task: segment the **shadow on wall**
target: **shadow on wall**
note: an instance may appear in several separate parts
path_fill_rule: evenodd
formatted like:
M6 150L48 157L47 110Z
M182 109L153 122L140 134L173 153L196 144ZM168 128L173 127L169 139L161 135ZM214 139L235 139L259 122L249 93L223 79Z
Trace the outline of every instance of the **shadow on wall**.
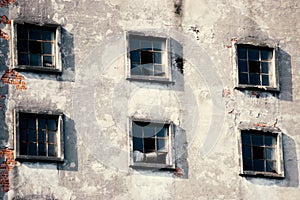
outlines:
M186 179L188 179L189 170L188 159L187 161L188 155L188 146L186 132L185 130L178 126L176 126L174 127L175 131L175 140L174 144L175 152L175 161L176 169L174 174L179 177Z
M63 81L69 81L74 82L75 80L75 63L74 44L74 38L73 34L67 31L66 29L62 28L61 33L61 45L60 45L62 57L62 74L59 78L58 76L58 80Z
M65 155L63 164L58 166L58 169L61 170L74 171L78 171L78 157L77 138L77 133L75 127L75 122L71 119L65 116L64 121L64 153Z
M272 186L275 185L281 187L293 187L298 188L299 186L299 177L298 166L297 157L296 146L295 142L292 138L285 134L283 134L282 143L283 141L283 154L285 173L285 178L283 179L262 178L254 177L246 177L246 181L247 180L253 184L268 186Z
M292 75L291 56L286 52L283 49L279 48L278 51L278 73L280 88L280 93L278 98L282 100L289 101L293 101L293 94Z

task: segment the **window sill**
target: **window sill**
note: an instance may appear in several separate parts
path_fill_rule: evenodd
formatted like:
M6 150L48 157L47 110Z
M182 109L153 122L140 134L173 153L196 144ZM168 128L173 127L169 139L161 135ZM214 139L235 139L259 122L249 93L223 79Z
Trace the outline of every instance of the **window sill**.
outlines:
M276 92L280 92L280 89L277 87L264 86L252 85L243 85L241 84L237 86L236 85L235 89L242 90L256 90L263 91Z
M45 73L57 74L61 74L63 72L60 69L47 67L33 66L18 66L14 68L17 71L28 72Z
M175 170L175 166L171 165L163 164L147 163L133 163L135 164L128 166L134 169L152 170L156 169L157 170L168 170L172 171Z
M243 176L247 177L246 176L252 177L256 177L271 178L283 179L284 178L284 174L280 174L269 172L263 172L249 171L245 171L242 173L238 175L245 177Z
M35 156L30 156L20 155L16 157L16 160L21 161L39 162L64 162L64 158L56 157L51 157Z
M131 81L148 82L162 83L165 84L174 84L175 82L165 77L161 77L147 76L130 76L132 77L128 77L125 79Z

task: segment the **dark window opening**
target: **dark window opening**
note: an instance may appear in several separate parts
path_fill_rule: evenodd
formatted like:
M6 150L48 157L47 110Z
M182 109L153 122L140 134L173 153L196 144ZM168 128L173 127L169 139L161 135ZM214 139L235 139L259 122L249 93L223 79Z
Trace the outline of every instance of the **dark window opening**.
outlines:
M17 39L18 61L18 65L23 66L21 65L31 66L42 67L46 67L55 68L55 38L56 28L48 27L44 27L35 25L25 24L18 24L17 29Z
M168 164L169 147L170 143L169 136L169 124L153 123L138 121L133 121L132 126L133 142L132 140L133 148L133 157L134 163L149 163L164 164Z
M269 48L256 47L252 46L242 45L238 45L237 49L238 63L239 84L258 86L270 86L271 82L270 80L272 77L270 73L270 67L275 64L273 64L273 49Z
M274 173L278 173L277 164L278 155L277 150L277 135L272 133L253 130L244 130L241 132L242 136L242 147L243 167L243 171L269 172Z
M60 138L61 136L59 124L59 115L52 115L40 114L26 113L20 112L18 120L19 122L18 131L19 135L18 139L19 149L19 156L37 157L52 158L50 157L56 158L60 156Z

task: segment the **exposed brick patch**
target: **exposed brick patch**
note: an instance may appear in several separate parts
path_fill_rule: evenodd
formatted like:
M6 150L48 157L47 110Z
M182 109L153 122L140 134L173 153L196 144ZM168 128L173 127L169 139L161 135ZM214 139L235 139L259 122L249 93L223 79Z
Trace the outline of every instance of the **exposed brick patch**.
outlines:
M14 160L14 151L7 148L3 148L5 149L0 149L0 162L1 160L0 167L0 192L8 192L9 190L10 185L9 182L9 173L13 168L15 163Z
M25 79L20 73L12 69L10 69L5 72L1 79L3 83L10 84L11 84L15 85L18 90L25 90L27 89Z

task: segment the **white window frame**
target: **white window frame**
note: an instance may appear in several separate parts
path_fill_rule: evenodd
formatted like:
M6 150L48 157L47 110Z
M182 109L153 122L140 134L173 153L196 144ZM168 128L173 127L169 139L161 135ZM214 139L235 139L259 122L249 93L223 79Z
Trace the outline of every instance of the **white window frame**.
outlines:
M174 135L174 131L173 122L169 121L151 120L136 118L130 117L128 122L129 126L128 125L129 132L128 136L129 150L129 166L133 168L142 168L147 169L145 168L154 169L175 169L175 160ZM133 129L132 131L133 126L132 125L134 121L143 122L155 123L157 124L168 125L169 136L168 137L168 154L167 159L165 164L161 163L138 162L134 162L133 141Z
M239 129L239 134L238 141L240 160L240 175L243 176L252 176L261 177L280 178L284 178L285 175L284 170L283 150L282 139L282 132L278 130L266 129ZM250 170L244 170L243 165L243 155L242 132L245 131L251 131L260 132L260 134L271 135L275 137L276 137L276 148L275 146L276 152L276 161L278 173L272 172L266 172Z
M61 48L60 50L61 38L61 26L53 24L41 25L31 23L17 22L16 22L12 20L11 23L11 33L12 37L11 42L11 49L12 55L11 53L12 64L12 68L17 70L28 71L57 73L61 73L62 71ZM18 64L18 46L17 48L18 41L18 37L17 32L18 24L32 26L43 27L47 28L47 27L55 29L54 47L54 66L48 67L41 66L21 65Z
M14 126L15 138L14 142L15 146L15 154L17 159L20 160L44 161L56 162L60 162L64 161L64 143L63 114L59 112L58 113L54 113L49 111L45 112L37 112L22 110L14 110ZM57 155L55 156L41 156L35 155L37 156L29 155L21 155L20 138L20 126L19 128L20 113L28 114L31 115L35 115L35 118L39 118L36 116L46 116L57 117L58 122L57 127L56 139L57 145Z
M153 33L154 32L148 33L128 31L125 33L126 41L125 39L126 43L125 45L127 54L126 59L126 79L128 80L145 81L162 82L168 83L172 82L171 68L171 64L170 59L171 61L170 44L170 39L161 35ZM130 45L130 38L132 37L138 37L148 39L154 39L156 38L160 40L164 40L165 42L165 48L163 59L163 63L165 67L165 74L164 76L144 75L133 75L131 72L131 67L130 50L131 52Z
M268 44L251 41L244 41L232 40L233 54L233 60L235 83L235 87L241 89L258 89L270 91L278 91L280 90L279 86L278 69L278 45L272 43ZM268 75L269 75L269 85L264 86L264 85L241 84L239 82L240 77L239 76L239 71L238 60L239 62L238 53L238 49L239 47L250 48L252 48L260 50L265 49L263 48L272 50L273 55L272 59L272 63L270 67ZM247 57L247 62L249 61ZM248 68L248 72L249 74L249 70Z

